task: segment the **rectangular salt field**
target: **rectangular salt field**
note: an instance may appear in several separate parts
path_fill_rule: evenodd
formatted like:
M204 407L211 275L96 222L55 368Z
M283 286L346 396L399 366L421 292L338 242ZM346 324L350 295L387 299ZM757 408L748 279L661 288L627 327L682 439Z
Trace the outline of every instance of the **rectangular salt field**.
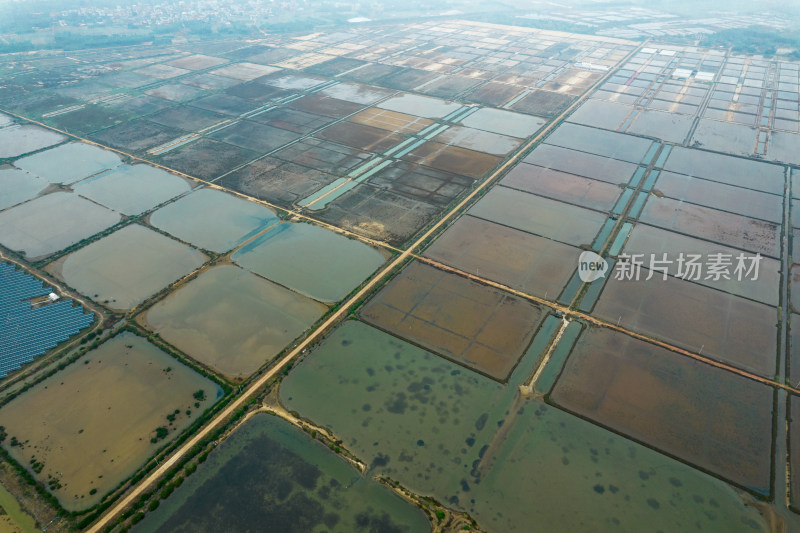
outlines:
M500 381L506 380L528 346L544 315L543 310L528 301L420 263L412 263L361 310L361 318L380 328L398 335L454 361Z
M259 204L238 198L214 189L200 189L152 213L149 218L150 224L200 248L220 253L230 250L279 220L273 211Z
M590 210L505 187L498 186L485 195L469 212L469 214L544 237L577 246L591 243L605 221L606 215Z
M91 145L83 143L68 143L15 161L15 166L30 173L41 177L52 183L70 184L87 177L117 166L121 163L121 159L116 153Z
M568 123L564 123L551 133L545 140L547 144L580 151L633 163L639 163L643 158L653 143L652 141L633 136Z
M142 164L135 165L122 165L110 171L82 181L74 186L74 190L80 195L126 215L137 215L165 202L170 199L190 191L191 187L188 181L161 169Z
M148 310L144 318L149 328L199 362L234 380L247 377L274 357L291 341L300 335L326 311L327 307L233 265L223 265L208 270Z
M70 192L54 192L7 210L0 212L0 243L10 249L23 252L28 259L34 259L52 254L106 229L121 221L119 214Z
M373 273L386 259L383 253L363 243L318 226L304 223L283 223L239 249L232 256L232 260L244 268L321 302L335 302L344 297Z
M55 132L32 125L11 125L0 129L0 158L12 158L50 146L58 143L64 141L66 137Z
M587 329L577 342L551 397L557 405L720 476L738 485L765 495L770 493L773 392L770 388L762 384L690 359L661 348L607 329Z
M47 268L71 286L95 301L113 309L126 310L137 305L173 282L196 269L206 261L207 257L198 251L152 230L133 223L59 260Z

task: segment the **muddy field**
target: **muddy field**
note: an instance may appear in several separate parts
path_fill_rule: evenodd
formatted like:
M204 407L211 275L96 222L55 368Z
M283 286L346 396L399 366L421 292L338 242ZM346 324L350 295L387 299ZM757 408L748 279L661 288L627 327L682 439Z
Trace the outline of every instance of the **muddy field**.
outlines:
M223 265L207 271L150 309L144 318L149 328L199 362L230 378L239 379L247 377L278 354L287 344L297 337L322 315L327 307L232 265Z
M282 129L272 127L247 120L243 120L210 135L213 138L258 153L264 153L272 151L298 138L298 134Z
M506 380L529 344L544 314L540 308L526 301L420 263L416 263L407 268L361 311L362 318L380 328L391 332L466 366L501 381Z
M398 161L382 169L369 178L369 183L380 188L387 188L413 199L440 206L446 206L473 184L473 180L465 176L449 173L402 161Z
M162 154L155 158L158 163L192 176L207 180L212 180L227 172L256 158L260 154L230 144L203 138Z
M432 124L431 120L411 115L373 107L365 110L351 117L349 121L403 134L409 134L417 132Z
M80 510L94 505L109 491L139 468L150 455L174 438L221 395L219 387L135 334L123 333L108 341L56 375L45 380L0 409L0 422L9 436L24 444L13 446L6 441L3 446L19 462L35 472L36 477L44 483L52 483L51 490L67 510ZM167 429L165 441L155 436L158 426ZM36 413L38 424L31 424L31 413ZM202 390L203 400L192 396Z
M266 157L230 174L219 180L218 184L257 198L288 207L335 180L336 176L271 157Z
M177 129L155 123L145 119L138 119L103 130L89 136L89 138L103 144L136 154L140 154L150 149L182 136L186 133Z
M336 175L345 174L368 160L373 154L338 144L333 142L315 138L304 138L274 154L278 158L323 172Z
M300 134L305 134L325 126L334 120L333 118L305 112L285 107L280 107L269 111L252 116L250 120L274 127L279 128Z
M341 122L328 127L315 135L316 137L331 141L365 151L378 152L382 152L404 141L406 139L400 134L371 126L349 122Z
M440 212L440 208L425 202L403 196L362 183L332 202L316 215L322 220L362 235L398 246L406 242Z

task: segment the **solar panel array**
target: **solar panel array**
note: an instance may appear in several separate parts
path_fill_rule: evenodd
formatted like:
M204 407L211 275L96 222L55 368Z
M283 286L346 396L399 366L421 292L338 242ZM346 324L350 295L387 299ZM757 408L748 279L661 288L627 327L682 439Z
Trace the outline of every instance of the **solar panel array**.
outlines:
M0 262L0 378L22 366L91 324L95 318L93 313L84 313L83 306L72 306L72 300L62 300L33 308L28 299L49 295L53 288L44 285L42 281L6 262Z

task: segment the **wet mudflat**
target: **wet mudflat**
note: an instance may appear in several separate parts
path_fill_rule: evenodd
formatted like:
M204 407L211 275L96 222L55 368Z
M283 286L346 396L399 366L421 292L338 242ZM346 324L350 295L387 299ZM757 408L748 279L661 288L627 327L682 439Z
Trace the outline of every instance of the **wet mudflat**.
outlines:
M770 489L773 391L763 384L717 369L636 339L605 329L588 329L579 339L551 396L556 404L722 477L750 490L767 495Z
M210 135L214 138L259 153L265 153L276 149L298 138L298 134L282 129L269 126L247 120L243 120Z
M362 150L374 152L382 152L400 143L406 139L403 136L397 133L371 126L349 122L343 122L333 125L316 134L317 137Z
M235 247L265 228L278 222L278 218L273 211L264 206L235 197L221 191L212 189L200 189L152 213L149 220L152 225L200 248L222 253Z
M333 174L345 174L362 164L372 157L371 153L360 150L322 139L308 137L282 149L274 155L281 159L316 170Z
M482 108L459 121L465 126L478 129L519 138L526 138L532 135L544 125L546 121L538 117L531 116L504 110L488 108Z
M782 222L782 204L783 200L781 196L724 184L665 171L660 174L654 187L664 195L671 198L684 200L704 206L726 211L779 224Z
M166 441L172 440L221 395L222 391L216 384L185 366L141 337L125 332L104 343L62 371L40 383L0 409L0 421L10 438L3 443L7 451L21 464L32 470L42 465L36 477L45 483L55 480L60 486L51 490L67 510L84 509L94 504L142 465L145 460L166 442L155 438L157 427L164 427L167 431ZM15 447L9 444L11 437L24 444ZM198 390L203 390L201 401L193 396ZM174 415L172 422L166 415Z
M503 156L509 153L518 147L522 142L517 138L467 127L456 126L452 126L433 139L445 144L451 144L459 147L486 153L493 155Z
M639 163L651 146L652 141L632 136L569 123L565 123L559 127L548 136L545 141L548 144L633 163Z
M390 283L361 312L361 316L370 323L391 332L464 365L501 381L506 380L528 346L544 315L543 310L524 300L421 263L413 263Z
M252 116L250 120L278 128L301 134L305 134L322 127L334 120L330 117L305 112L286 107L279 107L269 111Z
M334 532L351 533L355 532L416 533L430 530L430 523L421 511L378 483L364 478L348 464L302 431L282 420L266 414L260 414L251 419L220 445L208 459L163 505L132 530L137 533L171 531L220 532L260 531L279 533Z
M403 161L397 161L378 171L369 178L368 182L377 187L385 187L391 190L421 201L440 206L444 206L450 203L467 189L474 181L466 176L450 173Z
M387 260L381 252L363 243L318 226L304 223L282 223L232 254L232 260L244 268L316 300L323 302L335 302L344 297Z
M623 281L609 279L594 310L596 316L605 320L664 340L697 353L702 350L703 355L767 377L774 376L776 365L776 312L775 308L670 276L663 281L659 272L648 281L646 271L643 268L640 281Z
M323 210L318 212L318 217L322 220L364 236L395 245L401 245L408 240L429 222L442 209L425 201L417 200L365 184L361 184L333 201Z
M132 308L168 285L202 265L208 259L205 255L190 247L137 224L132 224L61 259L49 267L50 272L59 276L70 286L92 299L113 309L123 310Z
M159 146L185 135L184 131L155 123L145 119L138 119L91 134L90 138L103 144L123 150L130 153L141 153L152 148Z
M245 378L277 355L288 343L300 335L324 313L327 307L235 266L223 265L206 271L149 310L144 319L149 327L171 343L198 361L231 378Z

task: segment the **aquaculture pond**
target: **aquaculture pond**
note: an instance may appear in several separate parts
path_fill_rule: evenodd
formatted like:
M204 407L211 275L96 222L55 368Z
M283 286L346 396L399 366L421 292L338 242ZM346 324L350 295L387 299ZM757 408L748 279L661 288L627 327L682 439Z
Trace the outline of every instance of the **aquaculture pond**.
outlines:
M760 513L745 503L751 500L726 484L670 458L536 400L519 400L517 388L531 372L559 321L550 316L507 385L502 385L360 322L347 321L293 369L281 385L280 396L285 406L334 431L349 449L370 465L370 473L387 475L418 492L431 495L455 508L468 510L482 526L492 531L527 532L532 530L617 532L624 531L768 531Z
M165 532L236 532L255 531L281 533L372 533L417 533L431 530L430 522L421 510L398 496L388 488L362 475L349 464L298 428L276 417L260 413L249 420L217 448L199 468L159 508L133 529L134 533Z

